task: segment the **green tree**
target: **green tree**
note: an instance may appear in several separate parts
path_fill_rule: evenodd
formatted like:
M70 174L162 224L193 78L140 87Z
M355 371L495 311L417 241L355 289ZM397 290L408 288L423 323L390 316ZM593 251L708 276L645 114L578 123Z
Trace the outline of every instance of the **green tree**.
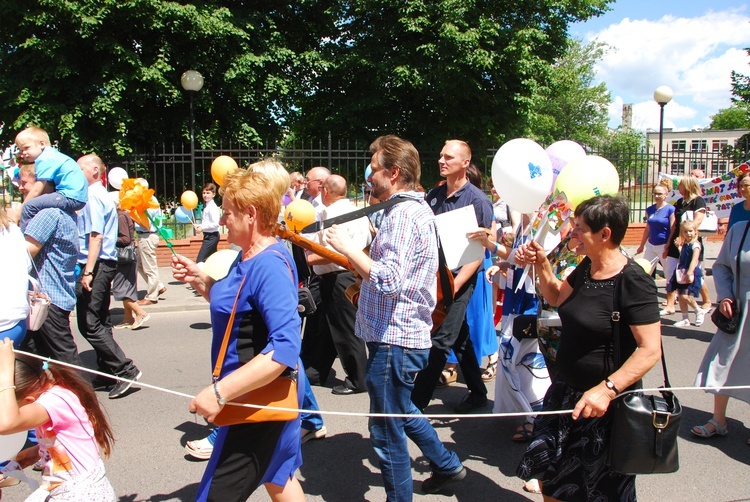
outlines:
M648 182L643 177L647 171L649 160L646 154L645 134L639 131L621 127L615 130L607 130L593 149L595 153L608 159L617 169L620 175L621 182L626 183L630 181L644 183Z
M579 40L569 40L564 54L555 61L550 70L548 80L539 88L528 117L528 132L526 136L546 145L566 138L582 144L590 145L606 135L608 118L607 107L611 100L611 96L604 83L594 84L596 63L604 56L606 44L594 42L585 45Z
M736 103L743 103L746 105L750 106L750 76L745 75L738 72L732 71L731 75L733 100ZM745 48L746 52L750 55L750 48Z
M719 110L715 115L711 116L711 123L709 128L715 130L750 129L750 110L746 104L742 102L735 102L728 108Z
M31 123L44 127L65 149L74 152L94 151L120 156L138 147L147 148L161 141L186 140L189 136L188 97L180 85L180 73L191 68L202 72L206 85L195 97L197 144L216 145L222 140L250 144L265 136L280 135L284 118L294 106L296 95L317 67L316 49L321 38L329 35L334 23L326 11L331 2L302 0L290 3L262 2L208 1L184 4L165 0L82 0L75 2L60 0L6 0L0 3L0 18L14 21L0 32L0 116L7 124L2 140L11 140L15 132Z
M483 0L364 0L357 2L342 2L337 16L340 33L325 43L321 52L325 68L308 95L301 102L292 129L298 138L316 138L330 130L334 136L367 141L382 133L398 134L431 149L449 137L463 138L475 146L492 143L521 134L526 128L526 116L534 106L539 87L550 77L550 64L565 50L568 24L600 14L606 10L610 0L511 2Z

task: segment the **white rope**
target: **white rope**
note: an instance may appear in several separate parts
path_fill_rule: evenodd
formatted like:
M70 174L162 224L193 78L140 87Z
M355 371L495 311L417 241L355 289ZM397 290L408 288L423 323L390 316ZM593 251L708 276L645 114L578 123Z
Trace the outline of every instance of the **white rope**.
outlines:
M424 418L428 419L485 418L502 418L525 417L531 415L556 415L571 414L573 410L530 411L498 413L446 414L394 414L315 410L296 408L287 408L241 403L228 402L227 405L239 406L251 408L324 415L377 418ZM108 374L87 368L22 351L16 349L14 352L32 357L40 360L124 382L165 393L190 399L196 398L193 395ZM646 388L623 392L617 395L614 399L633 393L698 390L709 391L750 389L750 385L743 385L739 386L705 387L694 386Z

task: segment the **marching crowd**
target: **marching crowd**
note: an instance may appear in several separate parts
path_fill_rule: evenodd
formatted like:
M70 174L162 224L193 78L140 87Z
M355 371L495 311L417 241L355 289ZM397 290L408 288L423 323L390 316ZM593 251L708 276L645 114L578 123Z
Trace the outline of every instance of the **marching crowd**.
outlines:
M703 247L697 230L706 210L697 181L689 175L679 179L680 200L673 206L664 201L670 187L657 184L640 248L652 270L629 259L619 248L629 224L629 205L620 197L596 196L579 204L556 240L540 242L528 238L529 216L516 213L493 192L493 202L486 197L480 172L471 164L471 147L461 140L446 140L437 163L443 182L427 192L420 184L421 162L415 146L396 136L381 136L372 143L366 193L371 206L361 210L347 199L347 181L322 166L291 174L276 160L265 160L225 175L219 188L211 182L203 186L202 246L197 258L172 257L173 278L186 283L209 302L212 331L211 359L215 379L190 402L190 410L217 425L206 438L186 444L188 455L209 460L197 492L197 500L246 500L262 483L272 500L304 500L303 487L294 475L302 463L301 443L327 436L321 415L309 412L296 418L236 413L226 404L279 385L302 409L318 410L315 395L329 379L337 356L346 376L331 392L343 396L367 392L371 403L369 429L388 501L412 500L412 468L406 440L411 439L430 462L431 475L420 484L424 493L436 493L467 476L460 458L442 444L429 420L422 418L436 388L455 384L459 367L468 391L455 406L456 413L472 413L489 406L486 382L496 379L493 412L527 412L511 439L529 443L516 471L527 491L543 493L545 500L636 500L635 475L616 472L608 462L614 400L621 392L634 388L661 357L661 316L672 314L678 301L683 319L677 326L700 325L712 306L704 292ZM93 153L74 161L52 147L44 130L32 127L19 132L21 208L0 209L0 258L13 299L0 307L0 434L28 431L33 444L2 469L1 487L14 483L13 471L32 466L43 471L43 483L29 500L116 500L100 456L112 450L112 432L94 391L106 389L111 400L125 396L143 373L116 343L112 329L139 329L149 321L148 307L166 293L155 262L159 236L153 213L148 227L136 225L101 183L106 167ZM696 384L715 387L741 385L749 381L747 341L743 341L749 287L750 243L750 175L738 177L738 189L747 201L733 209L723 247L713 267L720 314L740 319L736 334L717 330L699 370ZM478 228L465 236L482 244L482 256L448 271L435 216L471 205ZM311 202L318 226L291 245L278 237L279 214L300 198ZM97 370L116 379L86 375L18 353L13 348L82 367L69 321L75 306L78 332L95 349ZM713 419L691 430L697 436L727 435L726 410L729 396L750 402L748 390L716 391ZM27 332L29 271L51 299L47 316L39 329ZM204 273L203 264L217 248L220 225L238 254L223 278ZM667 280L667 300L661 312L652 271L660 261ZM113 327L109 312L111 295L124 306L124 322ZM613 343L613 303L620 316L618 346ZM137 299L137 273L146 281L146 297ZM574 413L536 415L541 411L570 410ZM222 211L213 199L220 194Z

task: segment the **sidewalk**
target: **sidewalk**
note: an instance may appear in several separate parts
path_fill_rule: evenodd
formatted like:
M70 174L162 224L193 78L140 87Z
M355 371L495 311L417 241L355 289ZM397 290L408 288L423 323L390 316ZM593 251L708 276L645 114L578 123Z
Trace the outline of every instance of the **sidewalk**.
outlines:
M185 284L177 281L172 277L172 271L171 267L159 267L159 275L160 279L165 286L167 290L164 294L159 296L159 300L157 304L153 305L148 305L143 307L149 314L163 312L176 312L185 311L208 310L209 306L208 302L201 296ZM138 297L142 299L145 295L145 282L139 275L138 280ZM112 300L112 307L119 306L119 302Z

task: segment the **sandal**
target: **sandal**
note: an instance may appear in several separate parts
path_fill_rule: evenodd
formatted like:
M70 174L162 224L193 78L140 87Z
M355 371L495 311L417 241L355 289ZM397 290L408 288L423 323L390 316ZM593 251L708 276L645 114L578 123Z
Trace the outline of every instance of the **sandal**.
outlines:
M497 360L493 362L489 362L487 367L484 370L481 377L484 382L488 382L494 380L496 376L497 370L498 361Z
M663 309L661 310L660 311L660 316L664 316L671 315L675 314L677 312L675 310L671 310Z
M451 385L457 381L458 376L456 368L445 368L442 372L439 378L436 388L442 388L447 387Z
M724 436L728 435L728 429L726 425L722 425L711 418L705 425L696 426L691 429L691 433L698 437L705 438L709 438L715 435ZM713 428L709 430L709 424Z
M540 480L536 479L531 479L525 482L523 486L523 490L529 493L535 493L540 494L542 493Z
M526 422L518 427L515 433L512 437L512 441L517 442L527 442L531 440L533 434L534 428L534 424L530 422Z

